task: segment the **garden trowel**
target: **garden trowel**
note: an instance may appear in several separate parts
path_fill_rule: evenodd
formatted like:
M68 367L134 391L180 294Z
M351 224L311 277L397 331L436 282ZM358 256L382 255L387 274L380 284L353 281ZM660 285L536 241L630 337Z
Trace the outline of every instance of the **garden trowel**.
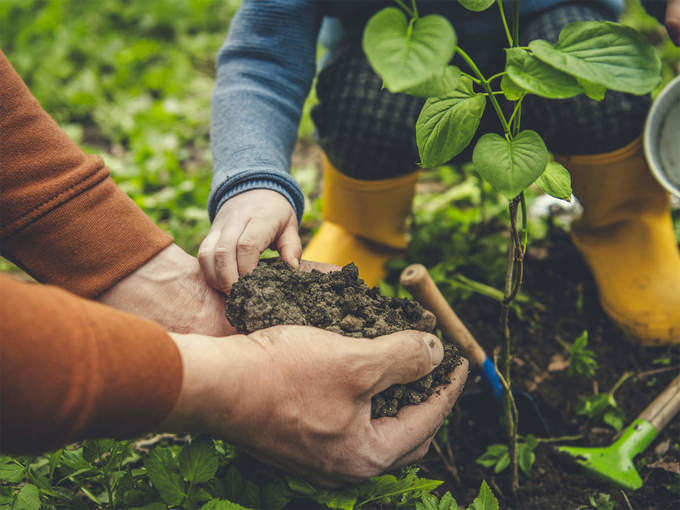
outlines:
M556 448L561 452L569 456L588 471L592 475L625 489L632 490L638 489L644 484L633 462L634 457L645 450L671 420L680 410L680 375L678 375L654 401L628 426L614 443L607 447L590 447L564 446Z
M443 296L430 276L426 268L420 264L412 264L402 271L400 279L401 284L418 300L423 307L431 311L436 316L438 325L446 339L459 346L472 365L479 370L481 377L496 403L496 409L502 412L503 408L503 387L496 369L495 365L462 322ZM513 391L519 417L519 430L521 434L549 435L549 429L535 402L528 393ZM485 400L481 406L484 410L489 410Z

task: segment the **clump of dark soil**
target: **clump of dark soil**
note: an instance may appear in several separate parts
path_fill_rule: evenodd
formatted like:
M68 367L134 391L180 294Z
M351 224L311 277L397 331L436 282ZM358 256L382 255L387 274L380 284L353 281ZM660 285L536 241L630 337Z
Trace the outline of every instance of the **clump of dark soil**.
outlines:
M257 330L283 324L313 326L354 338L373 338L408 329L430 331L434 329L434 317L423 309L418 303L406 299L386 297L376 288L369 288L358 276L358 270L354 264L350 264L337 271L326 273L317 271L305 272L292 269L285 262L277 261L262 261L252 273L239 278L226 299L226 317L239 332L247 334ZM432 373L412 383L394 385L372 398L372 417L395 416L402 406L423 402L441 386L449 383L449 374L462 362L455 346L445 344L444 360Z

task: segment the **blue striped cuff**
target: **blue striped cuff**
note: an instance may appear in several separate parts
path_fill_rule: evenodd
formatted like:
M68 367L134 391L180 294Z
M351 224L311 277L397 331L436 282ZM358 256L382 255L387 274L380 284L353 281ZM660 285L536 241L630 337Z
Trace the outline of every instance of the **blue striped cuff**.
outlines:
M304 208L304 196L292 178L285 179L280 175L267 172L255 172L244 178L233 178L224 183L210 196L208 210L211 223L217 212L227 200L241 193L255 189L266 189L278 192L288 200L296 214L299 225L300 224Z

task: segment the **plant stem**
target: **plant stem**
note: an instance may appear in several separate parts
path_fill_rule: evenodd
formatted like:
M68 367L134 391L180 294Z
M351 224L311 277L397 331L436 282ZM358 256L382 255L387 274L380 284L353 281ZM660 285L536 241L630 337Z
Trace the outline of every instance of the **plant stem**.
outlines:
M625 501L628 510L634 510L626 493L622 490L620 490L621 493Z
M414 18L417 20L419 17L419 15L417 7L416 0L411 0L412 9L414 14Z
M582 439L584 436L584 434L578 434L576 435L569 435L557 437L541 438L536 438L537 443L550 443L566 441L572 441Z
M416 16L412 9L409 8L403 1L404 0L393 0L403 9L412 17Z
M525 196L523 191L520 194L521 207L522 215L522 227L523 231L522 246L523 253L526 253L526 249L528 241L528 219L527 206Z
M523 259L524 251L517 230L517 212L522 198L518 195L509 203L510 225L510 236L507 259L504 297L501 307L501 318L504 341L502 374L505 388L504 399L506 428L508 437L511 472L511 490L514 495L519 487L517 435L518 416L515 408L513 409L513 398L511 390L511 338L509 324L509 318L510 304L516 296L521 286L523 275Z
M633 372L625 372L619 379L615 384L614 387L607 393L612 397L613 397L615 393L626 380L633 376Z
M461 481L460 476L457 469L454 464L449 461L446 457L436 440L436 439L432 441L432 445L447 469L451 474L453 478L457 485L461 486Z
M520 0L514 0L514 17L513 32L514 46L517 47L519 46L519 26L520 4Z
M502 21L509 46L513 47L513 39L511 35L505 14L503 4L503 0L497 0L497 5L498 5Z
M489 83L471 57L459 46L457 52L470 68L478 77L481 81L481 84L489 96L488 96L501 123L506 137L512 138L510 127L500 106L500 105L494 95Z
M516 103L512 114L508 122L512 125L512 124L521 108L521 106L524 96L522 96Z
M495 79L501 77L506 74L508 74L504 71L493 75L489 78L488 79L487 81L490 83Z

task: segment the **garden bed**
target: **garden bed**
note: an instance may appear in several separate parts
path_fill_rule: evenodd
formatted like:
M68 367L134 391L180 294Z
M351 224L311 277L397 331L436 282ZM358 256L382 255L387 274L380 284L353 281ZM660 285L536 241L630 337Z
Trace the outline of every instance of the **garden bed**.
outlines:
M565 231L553 227L545 239L534 244L528 254L525 288L520 318L513 312L511 325L514 339L513 383L515 389L528 391L536 401L550 428L550 438L540 438L535 451L535 461L528 475L522 473L517 500L510 499L508 469L497 474L476 462L490 444L505 443L504 431L493 411L481 416L470 404L476 399L463 397L454 410L445 432L439 434L437 444L419 464L421 476L445 481L434 493L440 495L448 491L455 496L462 508L474 499L483 480L487 481L499 500L501 509L530 510L565 509L606 509L665 510L680 507L680 475L676 472L680 458L680 419L674 419L647 450L635 460L644 482L642 490L626 492L586 476L579 468L560 457L552 445L559 444L606 445L613 441L617 431L600 418L577 414L581 400L597 393L607 393L625 373L631 373L615 394L624 428L643 410L680 370L680 351L676 348L643 348L624 341L621 334L609 321L599 306L595 286L586 267ZM472 294L452 306L490 355L500 343L499 304L487 297ZM570 372L568 348L585 329L589 332L587 348L592 351L598 368L592 378ZM239 461L241 470L264 482L269 479L270 470L243 455ZM325 508L305 499L294 499L287 508ZM473 371L465 392L473 393L482 387ZM485 244L486 233L480 231L473 242ZM361 508L393 508L388 504L368 504ZM390 279L395 281L399 273L396 269ZM572 439L554 442L560 436Z
M555 229L544 242L531 247L526 265L526 293L534 302L523 306L524 320L513 320L514 354L514 389L528 391L536 400L550 427L551 437L584 436L561 444L606 445L612 443L616 431L600 419L590 419L577 413L580 399L595 394L608 392L627 371L632 374L614 395L625 415L624 427L634 419L680 371L680 351L676 348L644 348L625 342L622 335L608 320L599 305L595 286L581 258L564 231ZM615 508L643 510L680 508L680 475L677 471L680 458L680 419L675 418L646 451L635 460L644 482L642 489L624 494L618 489L584 476L580 469L560 458L550 443L538 443L536 460L529 476L521 475L518 502L510 502L507 469L498 475L476 463L488 444L504 442L502 429L497 425L470 413L463 402L453 412L448 435L459 478L457 482L434 450L422 462L426 474L447 480L446 489L459 496L459 501L471 501L482 479L486 479L502 501L501 507L528 510L593 508L589 499L610 495ZM486 298L474 296L454 307L480 343L490 352L501 342L497 304ZM588 347L599 366L592 380L577 373L569 376L566 344L571 344L584 330L589 331ZM468 391L475 386L473 381L468 384Z

